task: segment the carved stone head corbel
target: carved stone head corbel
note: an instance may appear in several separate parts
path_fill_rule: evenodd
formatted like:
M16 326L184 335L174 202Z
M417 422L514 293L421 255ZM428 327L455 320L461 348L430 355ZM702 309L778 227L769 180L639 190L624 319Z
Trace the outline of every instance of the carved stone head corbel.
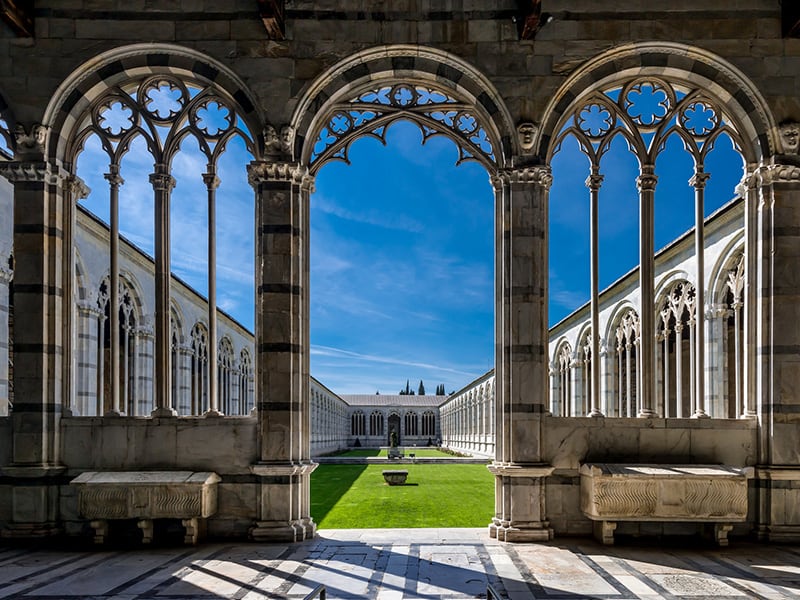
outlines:
M788 155L800 155L800 123L794 122L784 122L779 126L780 134L780 139L782 146L782 153Z
M23 124L17 124L14 134L16 145L16 153L19 157L42 156L45 154L49 132L49 128L40 124L33 124L27 132Z
M267 124L264 129L263 133L264 141L265 154L269 156L278 156L281 152L281 146L278 134L274 126L270 124Z
M536 135L538 131L537 125L532 122L527 121L517 124L517 132L519 140L519 145L524 154L529 154L533 149Z
M287 156L292 156L295 132L293 127L289 124L285 124L281 127L280 134L280 143L281 149Z

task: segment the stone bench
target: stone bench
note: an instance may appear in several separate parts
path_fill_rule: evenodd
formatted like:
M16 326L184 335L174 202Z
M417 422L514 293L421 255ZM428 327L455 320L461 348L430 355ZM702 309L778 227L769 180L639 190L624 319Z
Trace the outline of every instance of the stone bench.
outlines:
M78 506L80 516L89 520L94 532L94 543L103 543L108 533L108 520L137 519L139 528L143 531L143 544L151 543L153 536L153 520L161 518L180 519L185 530L184 543L195 544L204 531L207 518L215 514L217 510L217 487L220 477L213 472L167 471L129 471L125 472L86 472L69 482L78 488Z
M747 479L752 476L752 468L741 469L720 465L686 465L618 464L583 464L580 470L581 484L581 509L588 518L594 521L594 536L604 544L613 544L613 537L618 521L648 522L695 522L713 526L713 537L720 546L728 546L727 536L734 523L746 520L748 505L748 490Z
M402 485L406 483L408 472L407 470L383 470L382 472L385 482L391 485Z

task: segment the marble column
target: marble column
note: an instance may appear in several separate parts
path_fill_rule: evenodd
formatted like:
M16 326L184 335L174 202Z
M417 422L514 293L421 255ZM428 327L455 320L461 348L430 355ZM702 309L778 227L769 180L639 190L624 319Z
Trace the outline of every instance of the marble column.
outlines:
M208 238L208 266L208 330L209 336L208 347L209 381L209 409L203 415L207 417L223 416L220 407L218 356L216 286L216 191L220 184L213 165L209 165L208 170L203 176L203 180L207 188L208 213L208 226L207 230Z
M72 202L69 183L71 175L48 161L44 155L48 131L44 126L33 125L28 133L18 133L18 160L0 163L0 176L14 185L14 381L15 403L11 415L12 463L1 470L12 493L0 535L4 537L43 537L58 534L61 529L58 516L60 475L66 470L61 463L60 419L66 399L64 394L65 344L63 324L66 310L72 310L71 301L65 301L64 286L65 262L74 258L65 254L64 234L65 224L65 205Z
M696 323L694 345L694 353L695 357L694 368L695 375L694 386L695 404L693 418L707 418L705 395L705 352L706 348L705 339L705 292L706 282L704 264L705 247L704 236L704 201L705 185L711 174L703 172L702 166L697 166L696 171L689 183L695 189L695 256L697 272L695 294L695 315Z
M309 176L306 169L298 164L281 162L254 162L248 167L249 180L256 194L256 403L259 422L260 460L250 468L260 481L259 517L249 533L257 541L299 541L315 535L315 525L310 514L310 474L317 465L310 460L310 424L308 382L308 316L306 311L308 288L308 206L310 191Z
M175 417L177 413L172 406L171 363L170 289L171 281L170 242L170 200L171 192L175 185L175 180L169 173L169 166L164 164L156 164L154 173L149 176L154 190L155 222L155 366L155 407L151 415L155 417Z
M9 285L14 274L8 266L8 256L0 255L0 417L9 416L9 394L10 390L9 369L9 353L11 340L9 336Z
M770 542L799 541L800 535L800 453L797 446L800 435L800 397L797 392L800 379L800 360L797 353L800 348L800 240L800 158L795 145L794 154L777 156L755 172L759 194L757 243L756 302L756 386L757 410L761 424L760 431L759 465L757 469L758 487L757 536ZM752 271L747 270L748 284ZM800 128L795 124L795 135Z
M588 397L588 416L595 417L600 417L604 416L600 408L600 377L599 294L599 191L604 178L599 173L598 167L593 165L592 172L585 182L590 191L590 305L591 325L590 342L591 348L589 369L590 367Z
M109 255L110 259L109 270L109 354L110 408L105 412L105 416L119 416L123 414L120 399L121 394L120 385L120 350L121 346L120 331L120 299L119 260L119 187L125 182L119 174L119 165L112 164L104 177L109 183L109 222Z
M655 409L654 382L655 376L655 319L654 268L654 205L657 177L654 173L655 165L643 165L637 181L640 196L639 217L639 244L640 332L639 363L642 367L638 377L642 385L638 391L639 401L639 417L648 418L657 416Z
M547 298L548 270L547 249L548 195L552 177L548 166L523 166L500 171L492 180L496 195L496 286L496 407L497 441L494 462L488 467L495 476L495 515L489 527L489 534L504 542L549 540L553 536L545 511L545 479L554 469L544 461L542 446L542 421L547 411Z

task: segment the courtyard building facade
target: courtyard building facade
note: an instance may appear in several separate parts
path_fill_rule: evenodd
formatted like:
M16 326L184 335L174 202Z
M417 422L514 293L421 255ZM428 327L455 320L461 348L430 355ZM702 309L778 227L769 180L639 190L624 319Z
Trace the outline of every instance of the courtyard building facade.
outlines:
M4 537L92 536L103 542L114 519L134 519L148 542L159 518L179 519L191 543L204 530L213 536L287 542L315 536L310 497L314 418L328 418L333 435L316 449L340 444L355 414L321 385L312 395L309 323L309 208L318 171L331 160L347 160L350 143L366 134L384 140L387 126L401 119L456 142L460 158L483 165L495 191L495 371L439 407L438 435L479 452L491 451L496 503L488 532L501 541L533 541L593 531L606 542L619 529L645 527L631 516L653 515L662 499L652 490L705 483L732 493L700 495L678 507L695 515L716 514L715 496L730 498L728 521L710 522L720 543L730 531L768 541L800 540L800 274L800 13L793 3L755 0L740 8L722 0L652 4L570 0L498 1L489 8L448 1L341 10L307 0L238 0L208 9L189 0L122 8L116 2L6 2L0 44L0 187L13 198L13 232L0 240L0 306L9 307L13 277L13 346L8 345L11 312L3 312L0 343L13 360L13 372L0 372L6 414L0 417L0 531ZM217 222L206 223L208 295L204 302L173 278L172 237L183 214L172 214L178 161L188 140L203 157L193 166L209 216L221 205L220 158L237 143L247 155L239 170L252 187L255 301L254 341L217 311ZM566 142L581 149L589 218L589 304L548 332L548 223L554 159ZM636 165L627 181L636 191L637 269L601 295L599 230L606 162L615 140L622 140ZM656 165L672 138L678 140L692 166L686 186L694 200L694 230L655 257ZM120 189L135 184L152 207L153 275L145 278L145 262L120 236ZM713 216L705 210L706 181L715 175L707 155L725 139L744 166L737 199ZM77 165L88 143L98 147L109 229L82 215L77 204L88 192ZM375 418L375 439L386 439L390 418L407 441L425 420L364 404L364 432ZM120 176L128 150L137 143L145 147L147 168L135 182ZM597 490L617 483L626 488L613 519ZM646 526L665 532L682 526L681 518L659 518ZM152 500L129 503L134 488ZM140 379L152 361L152 385ZM102 261L86 245L104 246Z

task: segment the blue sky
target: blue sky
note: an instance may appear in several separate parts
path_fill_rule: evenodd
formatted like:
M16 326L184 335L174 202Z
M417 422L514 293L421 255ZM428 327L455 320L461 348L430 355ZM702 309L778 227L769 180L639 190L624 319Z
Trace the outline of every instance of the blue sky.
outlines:
M456 167L457 148L448 138L434 137L422 146L419 128L402 120L389 127L386 147L373 138L358 139L350 148L351 165L334 161L320 168L311 205L311 373L337 393L397 393L408 379L414 388L423 379L429 392L442 382L450 392L461 387L494 366L493 194L486 169L471 161ZM550 214L550 324L555 323L589 299L588 191L584 184L589 162L568 140L554 159ZM253 281L253 195L243 168L251 159L241 142L231 142L218 168L222 183L218 191L218 305L250 329L254 324ZM600 245L601 287L607 286L638 262L638 196L635 186L638 165L623 143L616 143L600 165L605 178L600 197ZM206 162L195 143L185 142L173 165L177 183L172 199L172 268L175 273L201 293L206 294L206 190L201 178ZM693 226L693 192L687 182L693 171L691 160L674 138L657 164L656 249L661 247ZM123 162L120 219L122 235L153 255L153 192L147 178L153 167L142 143L135 143ZM712 175L707 192L706 215L729 200L741 176L741 161L727 142L719 141L705 167ZM96 142L89 141L78 162L78 172L94 191L83 205L108 221L107 161Z

